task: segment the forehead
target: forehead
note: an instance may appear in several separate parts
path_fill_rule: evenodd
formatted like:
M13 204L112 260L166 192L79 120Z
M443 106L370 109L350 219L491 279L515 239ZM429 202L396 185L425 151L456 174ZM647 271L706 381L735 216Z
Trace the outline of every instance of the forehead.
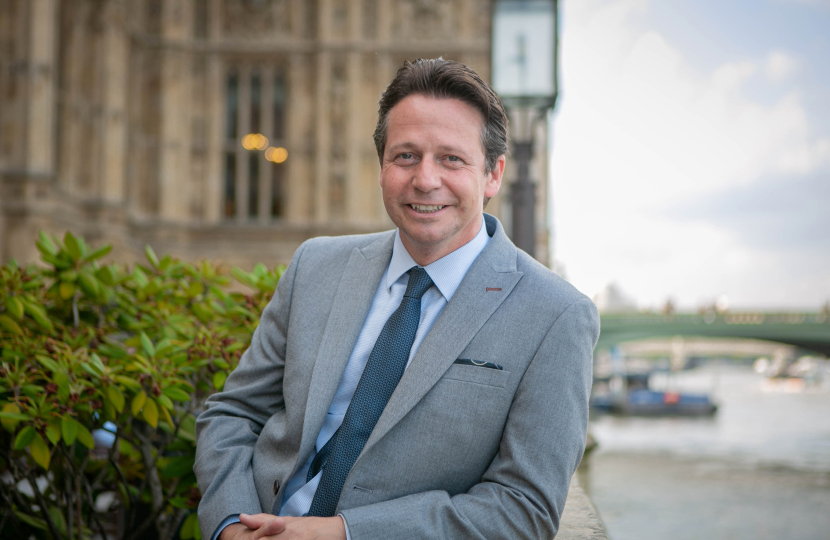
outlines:
M456 98L436 98L418 94L405 97L389 111L387 133L387 145L402 142L396 139L421 136L431 140L437 137L443 139L453 139L459 143L480 144L483 125L483 116L475 107Z

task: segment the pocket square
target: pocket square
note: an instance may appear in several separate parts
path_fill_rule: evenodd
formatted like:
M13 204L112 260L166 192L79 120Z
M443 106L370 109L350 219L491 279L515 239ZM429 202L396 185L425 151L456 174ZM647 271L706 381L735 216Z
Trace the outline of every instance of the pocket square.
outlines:
M503 370L503 366L496 364L492 362L482 361L471 359L458 358L453 364L467 365L492 369Z

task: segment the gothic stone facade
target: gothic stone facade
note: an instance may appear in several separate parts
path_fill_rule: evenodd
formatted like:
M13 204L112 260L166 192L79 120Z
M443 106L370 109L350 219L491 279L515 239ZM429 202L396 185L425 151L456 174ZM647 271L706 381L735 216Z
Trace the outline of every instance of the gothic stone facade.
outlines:
M38 229L60 234L69 229L96 243L114 243L114 257L124 261L140 259L144 244L189 260L207 258L250 267L256 262L287 262L299 243L312 236L356 233L390 229L378 185L378 159L371 139L380 94L404 60L440 55L466 63L488 78L492 8L490 0L0 0L0 260L37 261L34 243ZM547 262L546 181L539 182L539 240L536 257ZM546 179L545 139L541 136L535 166L538 179ZM505 218L506 189L489 203L488 211ZM240 142L251 132L268 138L251 139L260 149L247 150Z

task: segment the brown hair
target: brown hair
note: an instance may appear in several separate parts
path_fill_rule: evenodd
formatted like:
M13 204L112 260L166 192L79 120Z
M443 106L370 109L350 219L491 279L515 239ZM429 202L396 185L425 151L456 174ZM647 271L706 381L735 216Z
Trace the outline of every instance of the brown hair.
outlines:
M493 171L499 156L507 153L508 147L507 123L508 119L499 96L478 74L464 64L440 58L434 59L419 59L413 62L406 61L382 95L379 104L378 119L374 135L374 141L381 164L387 138L388 119L391 109L406 97L418 94L436 98L454 98L470 105L480 112L483 118L481 140L485 155L485 173Z

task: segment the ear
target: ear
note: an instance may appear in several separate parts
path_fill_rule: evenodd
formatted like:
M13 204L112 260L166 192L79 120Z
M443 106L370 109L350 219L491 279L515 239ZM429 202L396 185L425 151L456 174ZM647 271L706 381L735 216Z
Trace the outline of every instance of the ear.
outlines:
M486 175L484 195L486 197L491 198L497 194L500 188L502 179L504 172L506 161L505 155L501 155L497 160L492 170Z

